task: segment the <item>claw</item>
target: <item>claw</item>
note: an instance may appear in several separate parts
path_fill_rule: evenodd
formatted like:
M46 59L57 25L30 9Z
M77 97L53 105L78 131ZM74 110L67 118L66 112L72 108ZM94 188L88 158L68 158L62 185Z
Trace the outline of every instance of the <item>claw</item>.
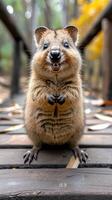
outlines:
M24 162L24 164L29 160L30 152L31 151L27 151L23 156Z
M54 105L56 101L56 97L53 95L49 95L48 98L48 103L52 105Z
M23 155L24 163L24 164L28 163L30 165L32 163L33 159L37 160L39 151L40 151L40 148L34 147L30 150L32 151L28 151Z
M57 101L61 106L65 101L65 96L63 95L59 95L58 99L57 97Z
M88 158L88 154L84 151L79 149L81 148L78 147L74 147L76 148L72 149L73 154L75 158L75 160L78 156L80 163L83 163L84 162L85 164Z

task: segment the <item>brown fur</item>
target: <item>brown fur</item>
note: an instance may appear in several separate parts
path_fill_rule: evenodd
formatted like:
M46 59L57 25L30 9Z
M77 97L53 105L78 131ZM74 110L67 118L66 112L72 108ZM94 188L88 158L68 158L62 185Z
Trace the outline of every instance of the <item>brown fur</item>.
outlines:
M38 146L43 143L52 144L50 145L58 144L60 145L65 143L69 143L73 147L78 143L83 131L84 124L83 115L83 108L82 87L80 75L81 62L81 58L74 41L68 30L64 29L54 31L48 29L44 31L42 30L38 38L36 38L37 43L37 51L34 56L32 60L31 67L31 74L27 96L25 112L25 124L27 132L32 141L34 145ZM57 72L52 70L50 63L48 61L48 56L50 49L54 46L59 47L63 55L62 58L61 69ZM47 99L49 94L60 95L60 94L65 95L65 103L62 105L58 104L50 105ZM65 48L62 43L65 39L70 43L70 48ZM45 50L42 49L44 41L50 42L49 47Z

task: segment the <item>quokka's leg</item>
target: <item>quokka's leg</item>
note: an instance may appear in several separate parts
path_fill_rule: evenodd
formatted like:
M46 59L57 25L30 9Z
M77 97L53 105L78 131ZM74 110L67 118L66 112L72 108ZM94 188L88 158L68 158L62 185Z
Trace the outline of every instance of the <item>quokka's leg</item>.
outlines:
M23 156L24 162L24 164L28 163L30 165L34 159L37 160L39 151L41 150L41 145L37 145L39 146L33 146L33 148L25 153Z

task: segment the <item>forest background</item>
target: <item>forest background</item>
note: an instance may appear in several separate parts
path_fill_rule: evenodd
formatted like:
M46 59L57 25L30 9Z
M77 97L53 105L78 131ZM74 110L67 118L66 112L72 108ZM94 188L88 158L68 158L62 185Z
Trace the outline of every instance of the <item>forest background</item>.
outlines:
M69 24L77 26L79 30L79 41L81 41L99 15L107 5L109 2L109 0L50 0L2 0L6 6L7 10L11 16L14 20L17 26L24 37L32 53L35 51L35 47L34 43L33 36L34 29L38 26L46 26L50 28L59 28ZM103 34L101 31L86 48L82 71L84 71L85 78L85 84L89 85L92 89L100 91L102 88L102 65L101 61L103 44ZM11 68L12 70L13 62L12 56L13 54L13 40L7 30L4 26L0 20L0 75L8 75L10 80ZM26 57L22 51L22 75L27 75L28 64L26 60Z

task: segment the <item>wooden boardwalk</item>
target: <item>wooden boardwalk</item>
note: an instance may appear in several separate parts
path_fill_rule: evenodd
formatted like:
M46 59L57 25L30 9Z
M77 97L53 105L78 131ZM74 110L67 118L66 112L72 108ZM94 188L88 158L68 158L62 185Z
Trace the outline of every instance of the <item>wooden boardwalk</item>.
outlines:
M86 150L89 156L86 164L80 164L77 169L66 168L73 154L65 147L62 149L44 147L40 152L37 161L33 161L32 166L24 165L23 160L23 155L26 151L32 147L31 141L27 137L25 130L23 126L23 117L22 108L24 100L24 96L17 96L16 101L20 105L12 106L9 102L5 108L0 108L0 199L28 199L32 200L36 199L43 200L52 199L63 200L67 199L74 200L98 200L96 199L105 200L112 200L112 135L111 118L103 120L97 118L102 118L101 108L92 106L91 101L87 102L86 110L89 114L86 114L86 124L85 133L80 142L80 147ZM99 123L101 128L102 124L108 127L99 131ZM105 112L111 111L111 107L104 107ZM97 124L97 127L93 126ZM91 129L96 129L94 131Z

